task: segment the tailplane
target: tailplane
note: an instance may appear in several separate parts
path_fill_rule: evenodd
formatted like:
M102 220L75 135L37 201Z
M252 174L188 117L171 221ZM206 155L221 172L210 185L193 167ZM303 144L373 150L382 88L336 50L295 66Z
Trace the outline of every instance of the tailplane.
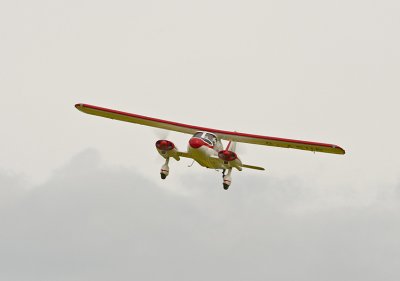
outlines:
M242 167L250 169L259 170L265 170L265 168L251 165L243 164Z

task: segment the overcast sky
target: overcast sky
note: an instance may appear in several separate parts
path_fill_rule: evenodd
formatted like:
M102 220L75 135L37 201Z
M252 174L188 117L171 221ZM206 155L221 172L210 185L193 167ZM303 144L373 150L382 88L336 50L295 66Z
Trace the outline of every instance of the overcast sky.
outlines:
M205 280L380 280L400 280L400 254L400 164L399 99L400 85L400 3L396 1L290 1L40 1L0 1L0 123L2 131L0 142L0 280ZM252 171L234 172L231 190L224 192L220 173L194 165L188 169L189 161L172 162L170 175L166 181L159 180L159 170L163 162L153 145L164 133L151 128L85 115L73 108L78 101L179 122L228 130L338 144L348 153L341 156L248 145L238 145L239 156L245 163L266 167L266 172ZM171 132L168 136L182 151L186 149L189 136Z

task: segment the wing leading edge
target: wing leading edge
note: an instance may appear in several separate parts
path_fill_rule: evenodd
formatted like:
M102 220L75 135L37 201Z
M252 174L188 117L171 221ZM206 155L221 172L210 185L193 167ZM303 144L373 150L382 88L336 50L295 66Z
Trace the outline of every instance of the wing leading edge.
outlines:
M326 153L339 154L345 154L345 150L338 145L314 142L281 138L257 135L235 132L214 129L168 121L164 120L115 110L86 104L80 103L75 105L77 109L85 113L97 116L148 126L184 133L189 134L193 134L198 131L207 131L215 134L220 138L226 140L252 144L271 146L304 150Z

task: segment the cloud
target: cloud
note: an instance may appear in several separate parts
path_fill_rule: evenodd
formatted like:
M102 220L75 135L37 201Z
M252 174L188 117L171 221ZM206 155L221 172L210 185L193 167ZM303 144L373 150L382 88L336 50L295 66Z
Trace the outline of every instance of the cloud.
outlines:
M263 176L244 177L237 173L232 189L226 192L216 182L216 177L187 176L182 178L181 188L188 188L185 195L173 192L129 169L106 166L97 151L88 149L78 154L66 165L56 170L47 182L33 188L25 188L19 175L12 177L0 174L2 198L0 244L0 280L7 280L245 280L398 280L400 255L400 227L398 187L377 187L368 189L368 200L357 190L347 187L345 191L336 191L319 186L310 186L295 179L281 179Z

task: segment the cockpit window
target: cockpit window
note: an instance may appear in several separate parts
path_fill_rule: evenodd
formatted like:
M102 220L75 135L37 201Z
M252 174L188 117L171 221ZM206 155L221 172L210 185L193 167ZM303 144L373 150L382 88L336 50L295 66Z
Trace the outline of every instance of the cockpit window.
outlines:
M200 132L198 132L194 134L193 137L201 138L202 139L206 142L211 146L215 146L217 142L217 139L215 135L208 133Z
M203 132L198 132L194 134L193 137L202 138Z
M215 145L217 141L216 136L208 133L206 133L205 138L212 142L212 145Z

